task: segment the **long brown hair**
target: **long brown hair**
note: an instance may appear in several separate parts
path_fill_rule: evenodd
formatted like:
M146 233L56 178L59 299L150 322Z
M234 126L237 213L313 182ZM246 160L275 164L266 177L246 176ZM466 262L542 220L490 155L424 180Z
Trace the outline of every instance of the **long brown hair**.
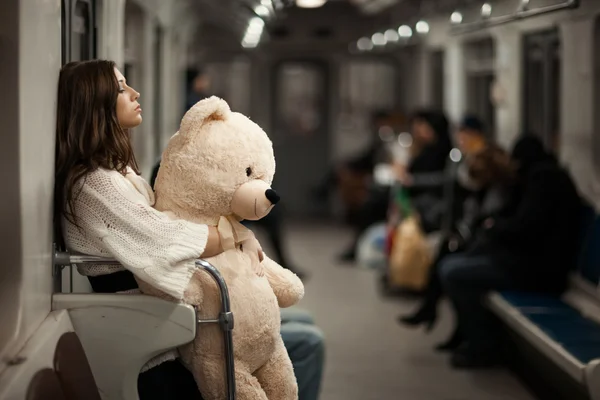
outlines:
M61 219L62 215L77 226L77 218L72 212L74 203L80 192L74 193L74 188L78 181L94 170L101 168L119 171L124 174L128 165L139 174L130 139L129 132L121 127L118 121L116 108L120 87L114 72L115 62L100 60L67 63L60 71L58 86L55 159L55 178L54 211L55 226L59 235L56 239L62 239Z

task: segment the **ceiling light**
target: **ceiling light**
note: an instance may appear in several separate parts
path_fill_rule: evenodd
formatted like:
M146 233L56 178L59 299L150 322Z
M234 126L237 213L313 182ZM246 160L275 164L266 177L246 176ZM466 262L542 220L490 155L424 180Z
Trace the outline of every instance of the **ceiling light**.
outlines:
M398 28L398 32L401 38L410 38L412 35L412 29L407 25L403 25Z
M456 11L452 13L450 19L453 24L459 24L461 23L463 18L461 13L457 11Z
M377 46L382 46L386 44L386 40L385 36L381 33L374 33L371 39L373 44Z
M387 42L395 42L399 40L399 35L394 29L390 29L385 32L384 36Z
M317 8L322 6L328 1L326 0L296 0L296 6L302 8Z
M488 3L484 3L481 8L481 16L485 18L489 18L491 16L492 10L492 6Z
M268 17L270 14L270 12L267 6L261 5L259 5L254 8L254 12L259 16L262 17Z
M357 48L362 51L367 51L372 49L373 48L373 44L371 40L369 38L365 37L361 38L357 41Z
M418 21L416 25L416 29L417 33L422 34L426 34L428 33L430 29L429 24L425 21Z
M529 0L521 0L519 6L518 11L521 12L527 11L529 8Z

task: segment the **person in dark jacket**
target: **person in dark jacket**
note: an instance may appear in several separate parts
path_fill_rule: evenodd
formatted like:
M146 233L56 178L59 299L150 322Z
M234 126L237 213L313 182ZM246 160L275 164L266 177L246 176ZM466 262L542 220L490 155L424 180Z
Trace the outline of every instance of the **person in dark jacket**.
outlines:
M398 319L403 324L411 326L427 323L427 329L431 330L437 318L437 306L443 294L443 290L439 275L439 269L448 255L463 252L468 245L478 233L478 229L487 218L509 215L514 209L514 202L515 168L506 152L494 145L490 144L476 154L471 156L467 165L469 185L478 189L463 201L464 209L460 218L455 222L452 230L447 233L437 258L432 267L430 275L430 279L423 302L416 314ZM458 326L448 340L436 346L436 350L443 351L453 350L462 344L463 338Z
M406 188L412 205L418 212L424 233L429 233L440 229L442 224L442 217L444 212L443 199L445 176L445 170L449 154L452 148L449 130L449 122L442 112L427 110L421 110L413 114L411 122L411 132L413 139L413 156L406 168L397 165L397 178L401 185Z
M487 166L492 160L485 156L489 154L481 154L482 149L491 146L488 142L484 125L480 119L472 115L465 115L456 134L457 147L460 152L461 157L449 157L445 171L445 179L443 193L443 206L442 235L439 250L430 272L429 281L420 306L416 312L410 315L398 317L398 322L404 325L413 326L425 324L428 332L432 329L437 319L437 306L443 294L438 274L439 262L447 255L464 251L465 247L472 237L477 217L483 211L481 207L486 195L486 187L488 183L493 186L494 182L488 182L475 184L469 173L470 160L476 157ZM458 335L453 335L451 339L437 346L437 350L451 350L460 343ZM494 195L493 187L490 194Z
M545 149L540 141L532 136L524 136L516 143L512 155L518 167L518 177L521 188L515 212L486 219L474 242L465 253L448 256L441 262L440 277L444 290L452 301L457 313L458 323L467 345L457 350L451 358L451 364L458 368L474 368L495 365L500 361L498 331L494 320L482 303L483 297L491 290L512 290L535 291L558 294L565 289L569 270L575 262L580 221L581 202L574 184L569 175Z

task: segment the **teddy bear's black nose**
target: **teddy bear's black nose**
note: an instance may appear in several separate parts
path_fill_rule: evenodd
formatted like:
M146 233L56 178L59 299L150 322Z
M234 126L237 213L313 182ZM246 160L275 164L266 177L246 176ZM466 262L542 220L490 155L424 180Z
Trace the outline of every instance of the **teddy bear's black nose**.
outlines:
M277 204L280 200L280 196L277 194L275 190L271 189L267 189L265 193L265 194L267 198L273 205Z

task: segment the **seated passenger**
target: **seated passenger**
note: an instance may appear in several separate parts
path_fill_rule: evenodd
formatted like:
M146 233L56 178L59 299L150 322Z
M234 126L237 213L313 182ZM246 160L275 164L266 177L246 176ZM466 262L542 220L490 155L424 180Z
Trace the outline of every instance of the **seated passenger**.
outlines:
M437 305L443 294L438 272L439 261L447 255L462 251L471 239L480 214L486 212L493 212L493 209L486 210L482 209L486 195L495 196L498 192L497 188L505 183L498 180L504 175L502 168L498 168L491 164L496 162L494 155L504 157L504 153L493 145L488 144L483 124L476 116L467 115L463 120L456 134L457 146L462 155L459 161L449 159L446 173L443 197L444 209L441 244L429 276L429 281L420 307L414 314L406 316L400 316L398 321L403 324L411 326L426 324L426 328L429 332L437 320ZM489 169L493 176L489 176L483 181L474 182L472 173L477 173L477 164L481 165L483 169ZM450 350L458 344L460 338L454 334L450 340L436 347L439 350ZM503 205L497 204L498 209Z
M412 116L411 127L411 132L413 139L413 143L411 147L411 159L406 167L396 164L396 172L398 181L407 188L412 205L418 212L424 232L428 233L439 230L441 226L444 209L442 198L445 179L445 170L448 157L452 146L449 134L449 123L443 112L431 111L418 111Z
M198 258L213 256L223 252L216 227L196 224L182 220L173 220L152 207L151 187L139 176L128 130L139 125L142 121L138 100L140 94L129 86L113 62L100 60L83 62L73 62L64 66L59 76L58 93L55 193L54 207L55 225L69 250L77 253L116 258L122 265L96 265L80 267L79 271L88 277L94 291L108 293L132 290L138 287L134 276L181 301ZM294 365L302 399L312 400L317 398L321 378L323 359L323 338L317 328L306 323L285 322L282 326L282 335ZM154 399L201 399L200 394L192 375L179 361L177 351L173 350L152 360L139 376L138 385L141 400Z
M545 149L540 141L532 136L525 136L516 143L512 156L517 165L521 195L516 206L516 211L510 215L486 219L483 224L484 229L465 253L448 256L440 262L440 276L443 287L456 309L459 327L467 342L465 347L458 349L451 359L452 365L459 368L468 368L490 366L500 361L498 331L493 319L482 303L483 298L490 290L514 290L537 291L558 294L566 288L568 272L575 262L581 203L575 187L569 175Z

